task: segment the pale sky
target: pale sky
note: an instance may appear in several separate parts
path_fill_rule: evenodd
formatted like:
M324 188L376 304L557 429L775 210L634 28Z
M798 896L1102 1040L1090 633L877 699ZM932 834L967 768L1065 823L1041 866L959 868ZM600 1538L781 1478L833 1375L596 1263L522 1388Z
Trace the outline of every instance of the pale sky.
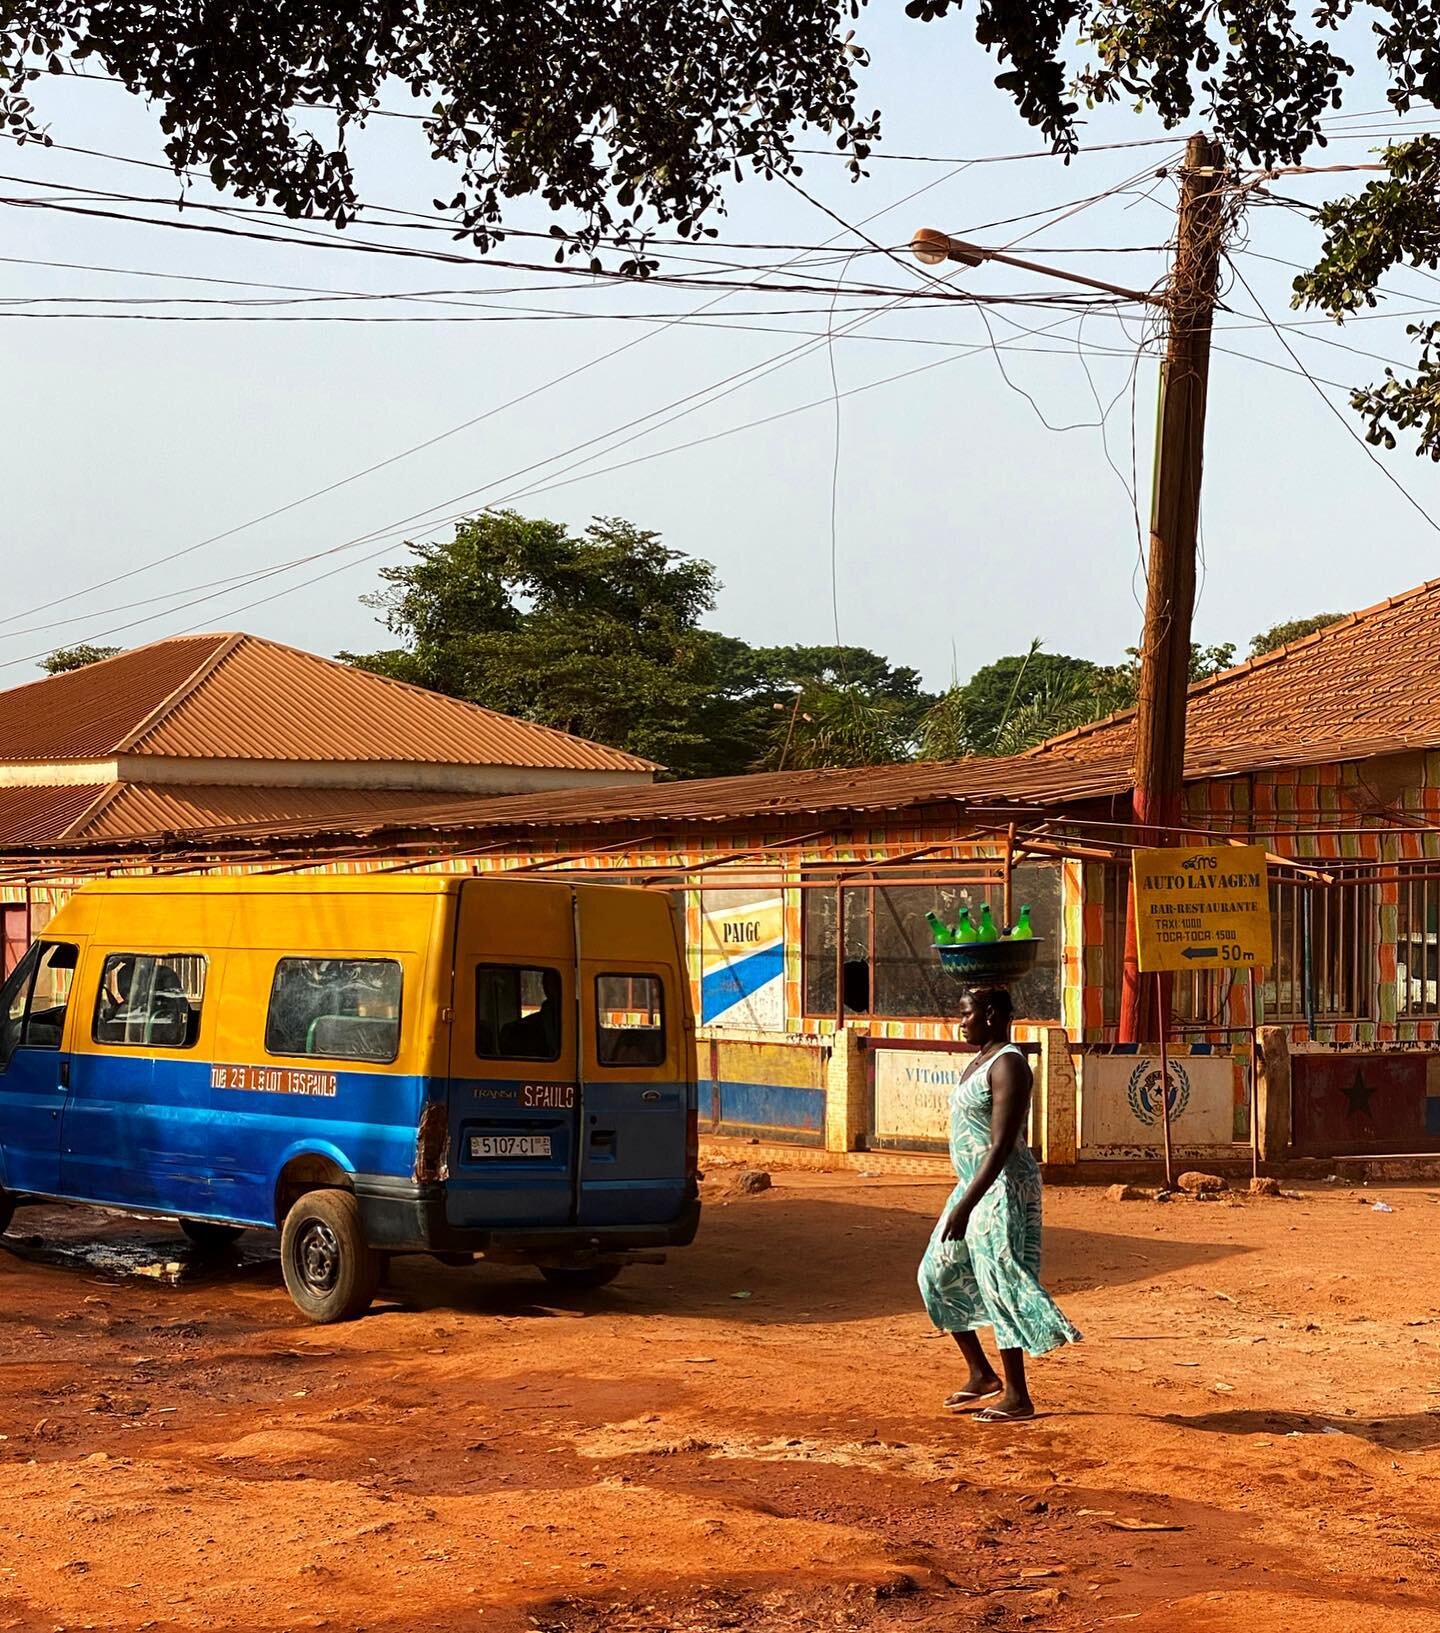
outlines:
M826 345L829 298L728 294L696 321L663 327L615 315L692 313L716 295L302 248L5 206L3 257L124 269L124 275L0 261L9 302L0 305L8 622L0 625L0 686L34 677L34 654L85 639L129 646L187 629L245 629L325 653L390 644L359 598L401 554L399 524L501 501L581 527L595 514L618 514L715 563L725 587L712 623L756 643L824 642L839 636L918 667L935 688L1038 636L1047 648L1113 662L1137 637L1143 586L1131 499L1131 373L1142 328L1137 309L1077 317L1028 306L989 308L994 340L1047 350L1002 352L1007 385L976 309L952 304L879 315ZM1212 370L1198 639L1238 643L1280 618L1364 606L1436 574L1440 539L1356 444L1234 283ZM953 231L1030 256L1070 249L1142 251L1053 255L1055 265L1140 289L1163 274L1176 188L1153 173L1173 152L1162 145L963 167L876 160L858 186L828 156L807 161L804 187L883 245L901 245L923 224ZM884 152L976 158L1035 151L1041 144L990 82L996 66L975 47L967 18L922 26L887 8L864 15L858 32L874 53L860 105L885 109ZM536 307L604 319L374 323L37 320L35 297L273 297L272 291L154 280L145 271L386 294L446 291L425 301L279 309L379 317L453 314L449 301L487 302L471 318ZM153 117L117 85L45 79L36 98L57 142L153 161L163 156ZM1399 273L1383 320L1286 331L1307 369L1341 385L1379 378L1384 365L1311 336L1405 360L1404 323L1435 303L1433 276ZM426 212L448 188L415 123L377 119L356 147L361 182L372 202ZM10 144L3 195L67 197L40 181L174 197L166 173ZM734 186L721 240L818 247L841 229L781 183ZM484 421L305 504L59 607L52 600L216 536L483 415ZM1304 262L1319 238L1294 211L1251 209L1248 250ZM831 252L811 277L919 289L913 261ZM1133 405L1141 517L1147 516L1156 372L1151 349L1139 363ZM1405 448L1379 457L1424 508L1440 517L1440 471ZM1288 322L1290 269L1247 253L1238 263L1271 317ZM1314 163L1364 162L1393 119L1353 118ZM1065 286L993 266L957 273L957 285L984 293L1056 293ZM775 362L773 370L698 411L620 427L702 389ZM1109 109L1087 127L1093 144L1165 136L1151 117ZM837 451L833 383L843 392L930 363L924 373L840 399L834 611L831 604L831 486ZM462 250L443 233L394 231L373 215L347 237ZM273 568L373 532L381 537L320 562L214 591L213 581ZM1286 178L1275 190L1316 203L1367 177ZM769 281L793 281L787 253L715 249L685 253L770 266ZM1137 177L1137 185L1063 219L984 224L1073 203ZM1346 113L1383 107L1378 74L1351 81ZM504 404L628 342L630 349L512 407ZM160 305L100 310L253 313L257 308ZM879 300L840 293L835 328ZM544 262L532 241L512 239L497 255ZM522 202L514 226L548 226L544 209ZM809 403L819 406L731 435L715 435ZM1327 392L1358 432L1341 390ZM343 236L309 224L317 244Z

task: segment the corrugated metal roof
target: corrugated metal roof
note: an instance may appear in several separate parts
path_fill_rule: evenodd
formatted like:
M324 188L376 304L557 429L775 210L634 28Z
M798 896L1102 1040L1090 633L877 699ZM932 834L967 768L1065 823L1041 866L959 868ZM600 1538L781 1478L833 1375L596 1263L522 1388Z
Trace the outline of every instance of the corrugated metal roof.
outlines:
M181 757L262 760L411 762L607 772L651 772L658 767L636 756L252 636L218 634L165 640L84 668L0 693L0 761L90 758L123 752Z
M1055 757L1037 761L1027 755L1004 759L983 759L826 771L781 773L611 789L573 789L552 793L429 802L420 797L388 813L337 812L315 821L305 817L242 829L217 826L196 831L196 837L264 839L379 838L385 834L464 831L479 839L520 829L556 836L582 829L639 827L660 833L670 828L756 825L838 827L845 822L913 810L950 806L958 823L996 807L1002 812L1078 805L1127 793L1132 781L1128 755L1078 762ZM1338 755L1319 755L1309 746L1290 743L1226 752L1198 752L1186 765L1189 780L1336 758L1372 758L1423 746L1405 737L1352 739Z
M84 759L113 754L130 739L137 727L176 694L215 654L229 637L219 634L177 638L142 647L101 662L0 692L0 761Z
M1057 756L1039 760L1028 757L772 774L611 789L571 789L543 795L440 799L399 791L124 785L96 788L0 790L0 851L92 849L165 839L210 844L347 840L382 848L388 840L440 834L480 841L523 830L528 837L573 838L582 849L595 829L663 831L726 826L781 831L837 831L871 817L948 807L958 826L984 817L984 812L1064 807L1125 794L1131 785L1128 757L1073 763ZM1289 744L1194 755L1186 767L1190 780L1318 761L1308 745ZM1428 745L1410 737L1349 740L1339 758L1368 759ZM16 797L14 822L7 817L6 795Z
M129 745L135 753L178 756L331 761L400 761L602 771L654 771L653 763L601 745L269 641L243 635L198 686Z
M311 828L329 823L368 823L405 820L422 803L426 810L444 811L467 806L465 799L447 801L402 790L372 790L133 784L111 784L104 802L70 832L70 839L103 842L213 830L243 832L255 829L267 832L297 824ZM100 790L90 789L92 801Z
M1202 757L1218 776L1228 766L1252 768L1257 750L1284 755L1273 763L1312 763L1362 757L1366 745L1380 740L1413 748L1440 745L1440 582L1438 578L1346 617L1302 639L1191 686L1187 707L1187 776ZM1084 761L1129 755L1134 735L1134 710L1059 735L1029 752L1032 759Z
M47 844L67 837L71 828L104 793L104 788L93 786L0 787L0 848L22 847Z
M546 829L622 825L719 824L893 811L922 806L978 804L1024 804L1036 806L1118 792L1128 786L1128 767L1060 765L1038 769L1023 757L821 771L759 774L718 779L615 788L570 789L543 794L430 801L416 795L408 806L375 818L361 812L316 824L302 818L265 829L263 837L375 834L384 831ZM207 830L208 838L225 830Z

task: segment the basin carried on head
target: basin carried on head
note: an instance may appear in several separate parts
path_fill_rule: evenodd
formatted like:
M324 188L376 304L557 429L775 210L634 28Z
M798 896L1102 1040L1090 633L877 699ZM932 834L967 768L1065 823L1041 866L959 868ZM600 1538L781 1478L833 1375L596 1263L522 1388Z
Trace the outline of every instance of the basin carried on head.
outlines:
M969 986L1009 983L1032 971L1044 938L1033 937L1024 939L1004 938L995 941L942 945L935 948L944 971Z

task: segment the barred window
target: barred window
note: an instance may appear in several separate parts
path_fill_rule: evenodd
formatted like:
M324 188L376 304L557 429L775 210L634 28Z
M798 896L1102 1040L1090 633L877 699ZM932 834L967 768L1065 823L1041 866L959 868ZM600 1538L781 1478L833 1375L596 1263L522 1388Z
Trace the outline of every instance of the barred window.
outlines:
M1401 884L1398 895L1396 969L1398 1015L1411 1018L1440 1018L1440 880L1426 879Z
M1321 886L1284 881L1269 886L1275 943L1272 956L1258 973L1262 1020L1293 1023L1363 1020L1372 1017L1376 977L1375 894L1372 886ZM1232 1013L1232 999L1244 972L1218 969L1175 974L1172 981L1172 1007L1177 1025L1186 1030L1224 1028ZM1440 1015L1440 998L1437 994L1435 915L1440 909L1440 886L1430 886L1436 893L1426 901L1418 884L1414 889L1414 1002L1427 1002L1431 1008L1406 1010L1406 975L1400 974L1400 1013ZM1126 873L1121 867L1107 871L1103 921L1106 1022L1113 1025L1118 1019L1124 953ZM1428 911L1430 974L1423 976L1420 967L1425 931L1417 926ZM1407 951L1403 928L1399 959L1403 965ZM1407 924L1403 887L1401 925Z

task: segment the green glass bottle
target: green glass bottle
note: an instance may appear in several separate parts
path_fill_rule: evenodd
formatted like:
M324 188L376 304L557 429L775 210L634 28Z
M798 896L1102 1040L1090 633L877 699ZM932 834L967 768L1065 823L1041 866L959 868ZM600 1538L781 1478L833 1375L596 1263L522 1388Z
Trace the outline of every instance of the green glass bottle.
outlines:
M982 905L980 922L976 937L979 942L993 942L999 940L999 931L994 921L990 905L986 903Z
M943 946L952 944L956 938L954 934L933 911L925 913L925 919L931 931L934 946Z
M971 920L968 907L962 907L953 936L954 943L967 944L974 943L978 938L977 928Z
M1019 919L1011 932L1012 939L1034 939L1034 932L1031 920L1031 907L1022 905Z

